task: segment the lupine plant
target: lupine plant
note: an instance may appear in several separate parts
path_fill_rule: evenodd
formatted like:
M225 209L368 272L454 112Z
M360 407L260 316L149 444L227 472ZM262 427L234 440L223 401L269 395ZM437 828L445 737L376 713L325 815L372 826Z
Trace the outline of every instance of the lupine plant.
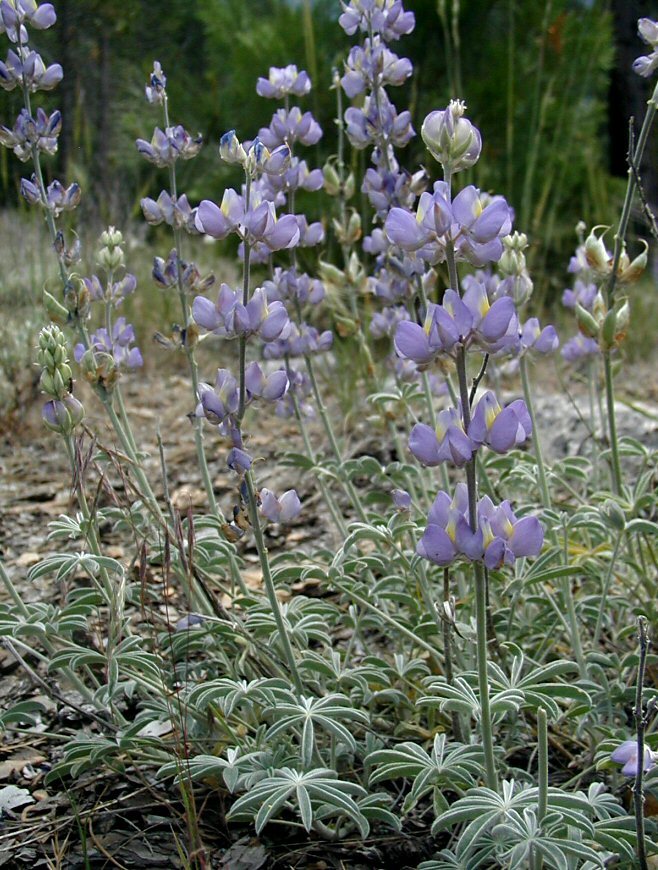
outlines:
M166 188L140 202L146 222L171 236L151 267L154 283L178 300L178 323L163 324L159 342L183 359L190 387L173 398L194 429L195 465L207 500L201 513L178 511L169 493L165 435L159 434L159 462L152 463L136 437L121 384L143 372L147 346L119 309L139 288L127 265L124 234L111 226L100 235L94 274L83 275L80 245L66 218L84 195L77 183L46 179L65 118L33 104L37 93L55 88L64 72L32 48L32 36L57 23L54 7L31 0L1 0L0 29L10 43L0 85L23 92L20 116L0 129L0 142L29 166L20 194L47 222L57 277L44 289L44 323L36 351L45 426L60 437L77 507L51 524L52 553L29 570L28 578L77 579L56 602L24 602L14 573L0 563L6 602L0 606L0 634L22 664L35 660L52 682L76 688L96 731L69 739L47 779L56 785L102 764L120 775L128 762L156 773L162 790L179 787L188 828L187 865L208 867L196 798L205 790L223 793L230 830L272 838L276 822L338 849L359 839L422 837L428 846L424 870L485 867L540 868L645 867L658 848L643 802L656 783L655 692L647 666L656 587L656 453L638 439L619 436L614 392L636 284L647 265L647 243L625 241L656 104L654 89L638 138L631 141L627 192L617 228L581 226L563 303L574 311L579 333L561 344L564 366L587 364L592 445L586 456L559 458L546 455L532 367L559 348L558 333L531 310L533 285L524 254L531 242L504 196L476 186L484 138L459 95L417 123L410 110L398 111L388 92L413 76L412 63L392 50L416 25L401 0L344 0L338 24L355 43L327 79L337 96L337 152L322 168L308 165L323 128L299 105L317 83L294 64L265 70L254 85L259 96L282 104L260 130L228 130L215 145L219 159L241 173L239 184L194 205L178 188L177 162L194 158L205 143L171 120L166 78L177 73L155 60L144 93L159 125L135 146L165 177ZM253 436L276 426L276 417L295 421L301 448L277 453L281 465L298 472L328 521L323 544L272 551L270 529L310 521L308 502L293 488L280 490ZM176 588L181 613L163 631L144 608L147 577L154 572ZM219 273L237 242L241 281L217 281L189 259L201 234L211 243ZM352 426L367 445L355 451L350 425L337 425L336 381L352 378ZM641 77L655 74L658 24L642 18L638 31L653 52L634 64ZM110 527L135 549L130 565L105 553L104 530ZM416 135L416 125L429 157L424 167L403 168L400 152ZM108 424L96 442L80 397L80 381ZM313 222L297 209L309 193L324 198L328 219ZM4 728L27 728L38 704L0 715ZM256 549L261 586L246 583L246 549ZM221 508L213 469L219 467L233 498L231 508ZM347 145L371 161L359 180ZM633 779L633 814L622 798ZM103 634L94 644L86 628L93 623ZM129 618L140 605L144 626Z

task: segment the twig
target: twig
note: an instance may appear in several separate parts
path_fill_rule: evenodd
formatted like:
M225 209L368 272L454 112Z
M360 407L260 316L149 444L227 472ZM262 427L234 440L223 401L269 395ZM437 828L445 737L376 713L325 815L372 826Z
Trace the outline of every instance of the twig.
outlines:
M487 352L484 356L483 362L479 372L475 378L473 378L471 389L469 396L469 405L472 405L474 400L480 383L486 372L489 359L489 355Z
M640 201L642 206L642 210L650 231L654 239L658 240L658 227L654 216L648 204L638 167L634 159L634 155L635 147L634 143L633 118L631 118L629 123L630 127L629 134L629 151L627 155L627 162L634 176Z

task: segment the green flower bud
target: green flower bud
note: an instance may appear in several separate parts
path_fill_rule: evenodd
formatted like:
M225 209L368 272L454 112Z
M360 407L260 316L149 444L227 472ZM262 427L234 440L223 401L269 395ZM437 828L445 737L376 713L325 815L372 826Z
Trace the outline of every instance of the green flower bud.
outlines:
M620 532L624 531L626 524L626 518L624 512L618 503L608 498L600 508L600 512L603 520L608 527Z
M323 182L324 190L331 196L337 196L340 192L341 186L339 176L332 162L327 162L322 169L324 184Z
M575 311L578 325L581 332L590 338L599 338L599 324L592 315L584 307L577 303Z
M607 250L603 241L603 234L596 237L595 230L602 228L607 231L609 227L596 226L591 231L584 242L586 260L591 269L598 275L605 278L610 272L611 268L611 255Z
M124 257L123 250L119 247L104 246L99 252L97 257L97 261L99 265L109 272L114 271L123 265L124 265Z
M466 106L462 101L452 100L444 111L433 111L425 118L421 130L422 138L433 157L448 171L452 173L460 171L474 165L479 158L482 146L480 132L463 116Z
M121 232L111 225L108 229L102 232L99 238L100 244L108 247L111 249L123 245L124 240Z
M70 435L77 425L81 423L85 415L83 406L72 394L67 394L60 399L51 400L45 404L42 413L42 419L47 428L66 436Z
M63 325L67 322L69 313L67 309L50 293L44 289L43 294L43 302L47 315L53 323L61 324Z
M626 284L635 283L645 271L648 260L648 245L645 240L641 240L645 247L643 252L641 253L631 262L624 249L620 259L617 279L620 284Z
M615 336L617 328L616 324L617 316L617 311L612 308L606 315L600 330L599 343L602 351L610 351L615 345Z

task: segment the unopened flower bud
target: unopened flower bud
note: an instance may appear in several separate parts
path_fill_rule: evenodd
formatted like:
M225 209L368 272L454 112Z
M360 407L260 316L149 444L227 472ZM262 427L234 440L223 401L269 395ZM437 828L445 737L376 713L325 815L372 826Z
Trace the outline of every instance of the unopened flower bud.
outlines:
M110 248L109 246L104 246L99 252L97 258L98 264L109 272L114 271L124 264L124 257L122 249L119 247Z
M339 194L341 186L338 174L334 166L331 162L327 162L322 169L324 183L324 190L331 196L336 196Z
M253 141L246 155L245 169L252 176L263 170L264 166L270 157L270 151L262 142L258 136Z
M606 525L620 532L624 530L626 526L626 518L624 512L618 503L608 498L600 508L601 515Z
M343 287L346 279L344 273L332 264L321 260L318 265L319 276L322 282L326 284L331 284L337 287Z
M355 179L354 175L351 171L344 182L343 191L345 199L348 200L352 198L355 192Z
M619 346L625 338L630 320L630 308L627 300L623 300L615 308L608 312L601 328L600 345L602 350L608 351Z
M421 130L422 138L433 157L451 173L463 170L475 164L481 152L481 139L479 131L463 115L466 106L463 102L452 100L446 110L432 112L425 118Z
M221 137L220 141L219 152L221 159L230 164L237 164L244 167L247 159L247 154L244 148L238 139L234 130L230 130Z
M51 294L48 291L44 290L43 295L43 303L49 318L54 323L64 325L68 320L69 311Z
M628 255L624 251L620 260L617 279L620 284L626 284L635 283L645 271L648 260L648 246L646 241L642 240L645 247L643 252L636 256L633 261L629 261Z
M604 277L608 275L610 271L610 265L611 255L607 250L603 241L603 236L596 236L595 230L602 228L597 226L593 228L584 243L586 260L591 269L599 276ZM604 231L610 227L603 227Z
M599 334L599 325L591 313L578 303L577 302L575 309L576 318L579 329L583 334L590 338L598 338Z
M361 238L362 231L361 222L361 218L359 214L356 210L353 209L348 221L346 239L347 244L353 244Z
M605 300L600 290L599 289L592 300L591 309L592 315L597 323L601 324L604 320L608 312L608 308Z
M72 394L66 394L62 398L49 401L44 405L42 412L42 419L47 428L66 436L71 434L77 425L81 423L85 415L83 406Z
M123 241L124 241L122 233L111 225L108 229L102 232L99 238L100 244L108 247L113 248L123 245Z
M616 322L617 314L616 310L612 308L606 315L600 329L599 344L602 351L610 351L615 345Z

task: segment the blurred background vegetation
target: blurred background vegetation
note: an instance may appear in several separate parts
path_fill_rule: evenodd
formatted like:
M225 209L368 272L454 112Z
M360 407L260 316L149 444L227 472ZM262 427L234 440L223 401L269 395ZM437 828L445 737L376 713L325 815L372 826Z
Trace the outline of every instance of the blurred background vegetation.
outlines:
M618 214L625 182L629 115L642 116L650 85L629 70L633 59L644 52L637 34L637 18L658 16L658 2L620 0L404 0L417 19L415 32L392 47L413 61L415 73L408 85L389 91L398 108L410 108L418 131L426 113L456 96L466 100L469 116L483 132L484 153L470 182L506 196L516 211L517 227L527 232L532 244L530 259L540 302L552 306L566 283L566 266L575 242L576 222L613 224ZM138 200L167 186L165 174L139 158L133 141L150 137L154 126L162 123L159 110L145 103L143 89L155 58L167 73L171 120L203 135L207 145L198 159L180 166L180 188L193 201L220 196L225 185L240 182L218 159L216 147L221 133L235 127L240 138L251 138L269 119L277 104L256 97L256 78L271 67L294 63L309 70L315 87L304 105L314 111L326 134L308 156L310 165L320 165L336 150L335 93L329 89L332 67L340 68L352 43L337 24L340 0L130 0L57 0L58 24L49 31L33 33L33 42L48 62L61 62L66 77L53 94L38 95L40 103L63 110L64 124L58 157L46 161L48 176L80 182L85 196L75 218L90 238L104 225L133 226L135 238L144 240L145 268L154 251L165 256L168 242L142 223ZM0 201L16 220L33 221L19 203L19 185L26 168L4 149L0 153ZM0 305L15 304L16 295L32 300L40 296L40 285L25 293L25 270L0 262ZM399 156L410 169L428 158L419 136ZM20 106L17 92L1 96L0 121L10 126ZM651 165L653 147L642 173L650 203L658 202L655 170ZM316 196L310 206L314 218L327 214L331 204ZM639 212L633 232L649 237ZM363 167L367 155L353 152L354 168ZM32 279L46 267L31 267Z

